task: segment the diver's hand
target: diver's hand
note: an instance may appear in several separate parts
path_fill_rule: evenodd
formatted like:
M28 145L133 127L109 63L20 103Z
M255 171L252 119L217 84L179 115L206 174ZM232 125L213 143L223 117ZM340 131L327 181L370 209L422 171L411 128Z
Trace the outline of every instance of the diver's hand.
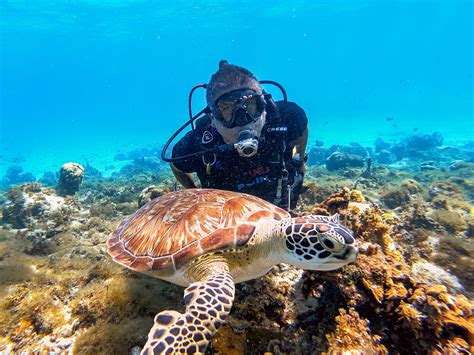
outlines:
M170 166L173 173L178 182L185 188L197 188L197 186L191 173L186 173L180 170L171 163L170 162Z

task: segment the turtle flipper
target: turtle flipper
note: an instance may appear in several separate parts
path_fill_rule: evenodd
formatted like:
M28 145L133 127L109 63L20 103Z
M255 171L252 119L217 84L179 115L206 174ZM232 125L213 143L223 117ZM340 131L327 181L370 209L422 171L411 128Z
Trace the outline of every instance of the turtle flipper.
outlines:
M142 350L142 354L147 354L194 353L204 353L211 339L230 312L234 297L235 288L233 280L227 269L202 281L191 284L184 292L184 301L186 305L186 312L182 314L174 311L164 311L155 316L154 325L149 332L147 342Z

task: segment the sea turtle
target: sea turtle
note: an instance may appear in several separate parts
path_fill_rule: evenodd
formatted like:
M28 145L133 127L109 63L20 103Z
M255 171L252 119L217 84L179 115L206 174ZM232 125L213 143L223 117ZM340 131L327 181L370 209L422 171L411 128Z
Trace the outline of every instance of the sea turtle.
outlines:
M142 354L175 353L203 353L211 339L230 312L234 297L234 284L262 276L273 266L279 263L288 263L304 269L315 270L334 270L356 259L357 247L351 231L339 223L338 216L311 216L292 218L288 212L254 196L241 193L210 189L188 189L170 193L152 200L120 224L107 240L108 252L115 261L133 270L148 273L153 276L186 287L184 294L185 314L174 311L163 311L156 316Z

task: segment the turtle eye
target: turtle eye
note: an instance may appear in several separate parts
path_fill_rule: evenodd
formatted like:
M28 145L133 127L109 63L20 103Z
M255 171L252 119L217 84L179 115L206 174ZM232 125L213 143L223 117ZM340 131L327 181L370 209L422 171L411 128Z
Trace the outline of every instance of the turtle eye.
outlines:
M338 253L342 251L344 248L344 243L332 236L327 234L322 234L321 236L320 234L320 239L321 243L325 249L329 251L334 253Z

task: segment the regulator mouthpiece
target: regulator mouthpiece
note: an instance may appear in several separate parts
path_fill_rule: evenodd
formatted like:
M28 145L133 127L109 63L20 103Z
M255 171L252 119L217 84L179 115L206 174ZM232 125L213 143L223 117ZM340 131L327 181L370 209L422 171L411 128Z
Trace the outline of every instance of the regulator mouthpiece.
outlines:
M249 158L253 156L257 153L258 147L258 140L249 132L247 131L243 131L239 136L239 140L238 142L234 144L235 150L236 149L241 157Z

